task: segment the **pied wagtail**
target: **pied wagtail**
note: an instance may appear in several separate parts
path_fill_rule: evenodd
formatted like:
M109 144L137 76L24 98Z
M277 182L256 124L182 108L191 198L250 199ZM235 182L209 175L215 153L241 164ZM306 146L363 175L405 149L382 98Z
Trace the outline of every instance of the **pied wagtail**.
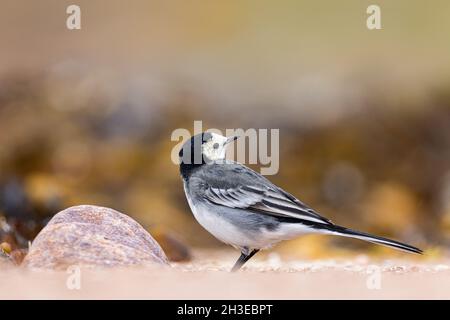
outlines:
M226 137L213 133L205 132L194 136L184 144L179 154L180 158L180 172L183 180L185 193L190 207L197 221L208 231L218 239L240 250L241 255L231 270L236 271L261 249L268 248L279 241L291 239L304 234L330 234L359 239L414 253L423 253L420 249L400 242L354 230L336 225L296 198L251 169L239 163L225 159L226 146L238 137Z

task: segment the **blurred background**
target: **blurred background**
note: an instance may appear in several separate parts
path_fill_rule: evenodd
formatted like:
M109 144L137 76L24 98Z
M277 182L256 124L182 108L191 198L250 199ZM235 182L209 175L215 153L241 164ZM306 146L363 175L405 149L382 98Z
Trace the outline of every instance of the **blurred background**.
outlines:
M54 213L71 205L94 204L114 208L133 217L154 235L173 260L188 260L191 249L224 247L198 225L187 206L177 168L170 160L171 149L177 144L169 138L176 128L193 129L193 120L202 120L205 128L280 128L280 171L270 179L339 224L399 239L427 249L428 257L443 257L450 246L450 2L435 0L430 2L406 0L388 1L349 0L345 1L197 1L39 0L0 0L0 243L9 251L25 248ZM276 249L281 255L310 258L361 254L396 256L392 250L347 239L310 236L280 244ZM66 9L71 3L81 6L81 30L67 30ZM382 30L368 30L366 8L375 3L381 7Z

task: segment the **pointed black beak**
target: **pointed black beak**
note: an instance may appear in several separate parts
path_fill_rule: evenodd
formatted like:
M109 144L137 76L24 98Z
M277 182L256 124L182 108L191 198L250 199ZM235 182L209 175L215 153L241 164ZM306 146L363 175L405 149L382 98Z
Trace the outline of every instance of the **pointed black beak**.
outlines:
M226 145L238 139L240 137L236 136L232 136L228 137L225 143L225 145Z

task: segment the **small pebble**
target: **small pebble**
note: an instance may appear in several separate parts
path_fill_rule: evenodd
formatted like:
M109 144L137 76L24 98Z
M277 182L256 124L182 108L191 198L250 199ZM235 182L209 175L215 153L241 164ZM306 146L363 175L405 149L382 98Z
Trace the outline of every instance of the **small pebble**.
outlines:
M273 252L269 254L268 257L267 261L270 266L274 268L278 268L282 265L280 256L276 253Z
M434 268L435 271L445 271L449 269L450 267L448 265L440 264L438 266L437 264Z
M355 258L355 262L359 264L367 264L369 261L369 259L367 255L359 255Z

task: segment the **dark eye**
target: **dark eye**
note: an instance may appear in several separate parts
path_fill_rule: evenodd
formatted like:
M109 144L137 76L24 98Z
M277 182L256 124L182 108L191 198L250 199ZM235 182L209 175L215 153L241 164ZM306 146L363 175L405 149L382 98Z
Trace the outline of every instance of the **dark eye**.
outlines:
M219 143L214 143L213 146L214 149L218 149L219 147Z

